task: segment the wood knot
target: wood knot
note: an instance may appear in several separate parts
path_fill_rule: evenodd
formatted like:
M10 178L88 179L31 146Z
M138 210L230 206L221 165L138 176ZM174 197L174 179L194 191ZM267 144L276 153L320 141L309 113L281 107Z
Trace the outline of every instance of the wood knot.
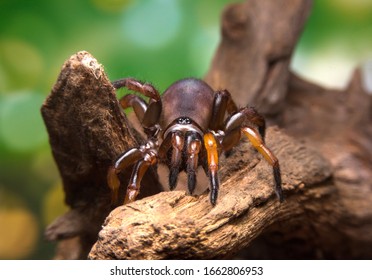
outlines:
M245 9L243 9L241 4L234 4L229 6L224 10L222 18L222 32L224 37L228 38L232 40L236 40L243 39L246 34L248 18L248 15Z

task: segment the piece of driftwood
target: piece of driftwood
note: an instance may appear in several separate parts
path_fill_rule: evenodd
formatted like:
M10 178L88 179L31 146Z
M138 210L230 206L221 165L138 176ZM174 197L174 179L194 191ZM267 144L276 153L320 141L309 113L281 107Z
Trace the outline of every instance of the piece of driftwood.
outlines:
M273 192L272 169L245 140L228 158L222 159L220 172L221 188L217 206L211 207L206 193L195 197L180 191L158 193L160 189L156 173L151 170L142 185L141 195L145 198L125 206L111 205L110 193L105 180L107 167L116 156L124 150L137 144L140 140L121 111L113 90L101 67L89 53L81 52L73 56L65 63L57 82L41 110L49 133L52 150L63 180L67 203L72 209L47 228L46 235L50 240L59 240L56 258L85 258L102 259L259 258L312 258L372 258L372 157L371 98L361 87L360 72L356 71L347 89L341 91L329 90L305 81L291 73L288 68L290 56L310 8L311 0L274 1L251 0L227 7L222 18L222 40L206 79L215 89L227 88L238 102L255 104L276 127L270 127L267 132L267 144L279 158L282 170L285 201L279 204ZM121 177L124 186L129 177L130 170Z
M108 217L90 254L91 259L207 259L232 257L234 253L251 242L273 223L300 218L307 214L306 205L319 205L335 188L329 187L331 171L330 166L326 160L316 152L293 140L275 128L269 128L267 135L267 143L277 155L282 164L283 182L286 198L285 203L280 203L274 194L272 168L245 142L236 149L231 156L221 162L220 178L222 182L219 198L216 206L212 208L207 194L193 197L181 191L165 192L141 200L126 206L116 208Z
M52 152L62 177L66 204L71 207L70 211L49 225L46 231L46 238L50 240L66 240L66 247L75 249L63 250L64 245L60 245L56 258L85 258L96 240L103 221L108 214L116 205L111 203L111 193L106 182L107 171L113 160L121 153L130 147L138 145L128 126L128 122L118 103L115 91L103 70L102 66L88 52L80 52L71 57L63 66L57 81L41 109L42 115L48 131ZM143 189L142 196L150 195L160 191L160 186L157 182L155 172L150 170L144 180L155 187ZM122 172L122 181L128 181L131 172Z
M248 104L255 106L259 111L267 116L280 112L284 109L290 71L289 66L292 53L310 11L312 0L289 0L267 1L253 0L230 5L223 12L221 27L222 38L205 80L215 88L227 88L233 94L239 105L244 106Z
M306 146L311 145L329 161L332 169L331 185L326 188L332 192L317 205L306 204L307 213L299 220L294 219L288 223L283 224L279 223L268 228L266 232L253 241L251 245L239 253L241 258L269 259L370 259L372 255L372 155L372 125L371 120L372 98L361 86L361 74L358 69L353 76L348 87L344 90L328 90L303 80L292 74L289 81L289 90L287 96L286 110L281 113L277 123L284 128L286 132Z

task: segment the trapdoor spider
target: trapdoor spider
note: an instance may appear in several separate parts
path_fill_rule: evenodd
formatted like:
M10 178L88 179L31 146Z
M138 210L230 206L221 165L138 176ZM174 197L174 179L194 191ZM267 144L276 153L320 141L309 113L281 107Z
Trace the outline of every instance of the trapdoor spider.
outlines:
M231 150L240 140L242 133L246 136L252 144L272 166L275 183L275 190L279 200L283 201L280 169L278 160L264 143L265 131L265 120L253 107L246 107L238 109L227 90L223 90L214 92L211 87L202 80L190 78L177 81L170 86L161 97L158 91L150 84L140 82L132 78L126 78L113 82L114 88L118 89L123 87L141 94L149 98L149 102L134 94L128 94L120 99L120 103L123 108L132 107L147 136L147 142L142 146L130 149L119 156L108 172L108 184L115 194L120 186L118 174L123 170L134 164L132 174L127 189L124 204L134 201L140 190L140 181L149 167L158 163L163 163L169 167L169 186L172 191L176 186L179 173L184 170L187 174L187 185L189 193L193 194L196 183L196 170L201 165L209 178L210 186L210 201L212 205L216 205L219 187L218 171L220 154Z

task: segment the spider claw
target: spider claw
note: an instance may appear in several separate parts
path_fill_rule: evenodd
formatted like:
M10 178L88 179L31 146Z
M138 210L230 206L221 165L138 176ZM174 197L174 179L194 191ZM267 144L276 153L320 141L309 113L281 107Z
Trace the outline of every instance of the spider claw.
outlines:
M219 188L219 183L218 178L216 173L212 172L211 172L209 176L211 188L210 193L210 201L213 206L215 206L217 201Z
M175 167L171 167L170 169L169 178L169 184L170 190L174 190L177 184L178 179L179 169Z
M282 203L284 200L283 192L281 186L276 185L276 189L275 191L280 203Z
M279 164L276 164L273 168L274 177L275 181L275 191L278 198L281 204L284 200L284 197L282 187L281 174Z
M127 204L135 201L138 194L139 194L139 190L137 189L135 185L134 186L130 185L129 185L127 189L127 192L125 197L124 204Z
M187 173L188 175L188 190L190 194L193 194L194 191L196 186L196 176L195 172L189 172Z

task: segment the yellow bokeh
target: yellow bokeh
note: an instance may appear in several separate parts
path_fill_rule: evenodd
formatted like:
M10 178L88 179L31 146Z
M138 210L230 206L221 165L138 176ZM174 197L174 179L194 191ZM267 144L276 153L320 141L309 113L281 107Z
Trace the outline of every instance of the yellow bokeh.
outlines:
M33 214L25 208L13 208L9 209L5 208L6 209L0 209L0 259L18 259L27 258L34 250L36 246L39 233L37 221Z
M371 17L372 13L372 1L370 0L329 0L329 3L334 11L343 14L348 17L351 18L351 17L356 18L360 20L363 19L367 19Z
M31 88L37 85L41 78L44 70L44 60L42 55L39 50L25 40L15 39L4 39L0 41L0 63L3 67L4 74L1 79L4 79L8 88L3 88L6 90L18 89Z
M44 198L43 205L43 220L45 225L49 225L51 223L59 216L65 213L68 209L67 205L64 202L64 195L65 197L63 190L62 185L63 184L59 183L49 189Z
M122 12L122 11L128 4L132 2L131 0L92 0L93 3L97 8L106 12Z

